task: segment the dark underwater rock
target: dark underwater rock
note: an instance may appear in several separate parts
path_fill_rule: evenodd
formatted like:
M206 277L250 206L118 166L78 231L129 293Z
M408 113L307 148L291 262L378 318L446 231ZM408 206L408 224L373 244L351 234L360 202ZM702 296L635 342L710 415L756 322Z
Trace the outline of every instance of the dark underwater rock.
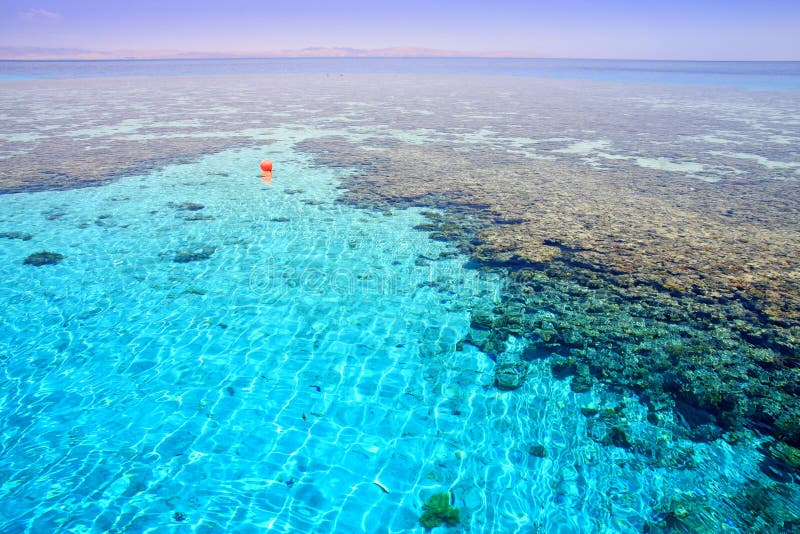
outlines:
M16 239L26 241L31 240L33 236L32 234L25 233L13 231L11 232L0 232L0 238L11 239Z
M505 339L501 338L497 333L493 331L486 335L485 331L479 332L475 335L469 334L467 336L463 341L474 346L494 360L496 360L498 355L503 353L506 349Z
M64 255L57 253L46 251L41 251L30 255L22 262L27 265L37 266L50 265L54 265L60 263L65 257Z
M177 203L169 202L168 206L175 209L185 211L197 211L201 210L205 208L205 206L201 204L192 202L187 202Z
M543 347L535 343L529 343L524 349L521 355L521 360L529 362L538 359L542 359L546 358L551 355L551 352Z
M530 455L534 457L543 458L547 456L547 451L545 447L541 444L534 444L530 446L528 451Z
M696 406L677 399L675 402L675 412L682 417L682 418L690 428L694 428L704 425L715 425L717 421L716 417L711 413Z
M471 316L470 324L471 328L478 330L491 330L493 324L493 320L491 316L487 314L480 313L476 313Z
M54 208L50 210L42 213L48 221L54 221L59 219L66 215L66 212L57 208Z
M527 376L527 366L524 362L518 361L508 361L500 362L499 360L495 370L495 384L498 389L507 390L511 390L516 389L522 386Z
M186 263L207 260L216 252L216 247L205 247L198 249L182 250L176 251L173 258L173 262L178 263Z
M765 455L759 466L761 471L774 480L781 482L785 482L800 481L800 449L788 445L780 442L774 442L761 447L761 452Z
M200 221L213 220L216 218L211 215L199 213L194 213L182 218L186 221Z
M689 436L692 441L699 442L711 442L723 437L723 430L717 425L706 423L691 429Z
M93 223L97 226L104 227L106 228L115 226L115 224L112 220L112 216L109 214L102 214L97 217Z
M590 391L594 382L588 373L577 373L572 379L570 385L570 389L575 393L584 393Z
M625 430L620 427L616 426L612 427L607 437L607 441L612 445L621 448L626 449L630 449L632 445Z
M571 357L558 355L550 359L551 374L558 379L564 379L577 373L578 369L578 365L574 358Z

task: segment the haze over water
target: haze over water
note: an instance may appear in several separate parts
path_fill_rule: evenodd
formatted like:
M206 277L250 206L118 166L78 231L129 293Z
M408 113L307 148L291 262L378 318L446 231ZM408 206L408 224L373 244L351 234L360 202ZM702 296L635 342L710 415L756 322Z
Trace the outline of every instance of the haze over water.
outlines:
M53 61L0 61L0 78L5 79L19 79L124 76L253 74L321 73L346 74L389 73L396 74L455 74L533 76L554 78L657 83L676 85L737 87L754 90L800 90L800 62L665 61L493 58L282 58L163 60Z

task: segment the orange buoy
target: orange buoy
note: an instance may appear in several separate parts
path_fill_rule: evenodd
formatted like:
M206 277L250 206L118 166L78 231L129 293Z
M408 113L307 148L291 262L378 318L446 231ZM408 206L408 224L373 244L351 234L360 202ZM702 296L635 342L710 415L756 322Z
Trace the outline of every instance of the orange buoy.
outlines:
M273 164L270 160L266 159L262 161L261 160L260 167L263 172L271 172L273 169Z

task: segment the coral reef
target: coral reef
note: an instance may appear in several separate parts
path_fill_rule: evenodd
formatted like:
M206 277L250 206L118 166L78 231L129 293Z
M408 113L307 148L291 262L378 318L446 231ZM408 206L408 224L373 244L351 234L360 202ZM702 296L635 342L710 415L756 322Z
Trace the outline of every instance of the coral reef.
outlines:
M487 254L485 231L508 231L512 225L493 226L485 220L485 204L466 207L448 199L446 215L437 214L418 229L430 232L459 223L463 230L453 233L453 245L477 260L476 267L505 272L508 282L501 304L489 315L483 309L472 313L470 334L464 339L497 360L506 350L506 341L511 335L531 340L521 357L524 361L549 357L555 376L572 376L570 387L576 392L587 392L595 381L637 392L653 413L654 421L661 410L676 410L689 428L689 437L700 442L726 437L723 431L736 431L745 425L796 446L800 445L800 370L800 325L791 314L771 319L757 310L752 301L732 296L716 299L693 291L687 293L665 290L662 286L641 281L622 284L618 269L556 259L550 262L530 261L518 255L505 256L497 251ZM438 196L416 199L409 196L397 197L390 177L385 191L371 179L369 191L356 178L349 185L350 200L381 205L387 200L375 198L377 191L389 196L391 202L428 205L442 200ZM772 271L773 282L785 278Z

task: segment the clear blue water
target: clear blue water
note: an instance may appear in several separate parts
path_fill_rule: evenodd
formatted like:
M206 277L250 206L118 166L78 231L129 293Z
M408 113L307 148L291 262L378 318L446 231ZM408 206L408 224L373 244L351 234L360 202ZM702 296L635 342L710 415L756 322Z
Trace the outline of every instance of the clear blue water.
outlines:
M631 60L534 59L492 58L264 58L256 59L131 60L91 61L0 61L0 79L24 79L125 76L316 73L341 74L385 73L418 74L471 74L497 76L535 76L556 78L651 83L693 86L724 86L755 90L800 91L800 62L651 61Z
M355 532L364 521L414 526L415 491L439 485L425 479L446 444L438 432L463 425L463 420L438 411L437 389L467 375L473 391L484 359L470 353L475 371L453 371L452 351L469 321L467 310L475 300L492 299L498 282L461 269L462 259L444 259L427 268L414 265L420 253L435 259L444 248L411 227L424 219L414 211L378 215L334 204L335 181L329 172L310 169L300 157L273 147L270 152L284 167L272 186L263 184L251 163L261 155L258 150L234 151L97 189L15 195L4 198L0 218L2 227L24 228L35 236L30 241L10 240L2 249L0 348L3 359L0 531L54 532L59 529L142 531L176 523L174 512L186 513L188 525L258 532L270 524L281 530ZM65 254L62 264L35 268L21 263L28 253L44 248ZM177 252L214 251L205 261L175 263ZM168 202L203 201L205 208L193 211ZM377 478L392 492L388 495L372 482Z

